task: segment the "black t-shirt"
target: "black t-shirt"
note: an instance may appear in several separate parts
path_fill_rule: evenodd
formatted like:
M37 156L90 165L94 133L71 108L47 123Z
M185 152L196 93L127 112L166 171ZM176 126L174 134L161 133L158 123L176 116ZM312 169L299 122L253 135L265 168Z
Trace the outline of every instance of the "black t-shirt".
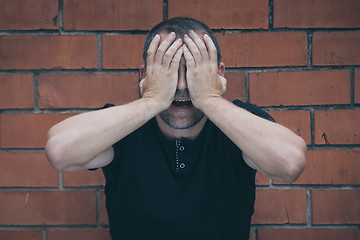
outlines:
M160 130L154 118L144 125L114 145L114 160L108 165L102 168L106 179L105 194L111 234L113 240L186 240L233 240L248 239L251 219L254 210L255 192L255 171L244 162L241 150L209 120L206 123L198 137L194 140L183 139L167 140ZM269 114L252 105L235 100L235 104L261 117L272 120Z

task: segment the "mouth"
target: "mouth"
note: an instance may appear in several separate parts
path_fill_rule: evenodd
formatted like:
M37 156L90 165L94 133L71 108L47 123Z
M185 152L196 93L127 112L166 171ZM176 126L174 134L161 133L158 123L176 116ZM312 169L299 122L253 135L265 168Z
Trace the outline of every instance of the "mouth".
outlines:
M180 108L184 108L192 106L192 103L190 99L175 99L172 103L173 106Z

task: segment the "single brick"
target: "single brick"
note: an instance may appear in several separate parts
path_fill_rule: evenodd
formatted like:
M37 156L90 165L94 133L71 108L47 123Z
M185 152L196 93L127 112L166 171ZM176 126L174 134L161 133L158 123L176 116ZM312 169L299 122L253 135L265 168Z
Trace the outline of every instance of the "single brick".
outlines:
M42 230L38 229L34 230L0 230L0 239L7 240L42 240Z
M96 195L95 191L85 190L80 190L78 191L4 191L0 192L0 213L0 225L73 225L96 224Z
M17 35L15 36L0 36L0 69L84 69L94 69L98 67L97 60L97 40L96 36L84 35L63 35L59 36L53 35Z
M102 67L105 69L137 69L143 64L142 51L146 35L104 35L102 41Z
M228 29L264 29L268 28L268 10L269 6L267 1L259 0L248 1L226 0L221 1L213 0L184 0L180 1L174 0L168 0L168 12L169 18L180 16L191 17L203 22L211 28L216 29L221 29L219 28Z
M51 167L44 154L45 153L37 153L8 152L0 152L0 186L3 187L58 187L58 172Z
M347 190L312 190L312 224L358 224L360 221L360 206L359 202L360 196L360 189L351 189Z
M313 65L323 66L330 65L360 65L360 31L350 31L346 32L315 32L313 36Z
M350 104L351 100L350 84L350 71L346 70L329 70L325 71L308 71L286 72L269 72L249 73L249 88L250 102L257 105L264 106L273 106L308 105L342 104Z
M100 225L104 226L108 226L109 225L107 212L106 207L106 199L104 191L100 191L100 218L99 216Z
M5 148L41 148L45 146L47 134L48 130L54 125L59 122L75 114L0 114L0 147Z
M163 0L134 0L130 1L122 0L103 0L99 1L77 0L64 0L64 29L67 30L148 30L158 23L162 21L163 9Z
M26 30L49 29L58 29L58 0L34 0L30 1L22 0L0 0L0 30Z
M295 240L324 240L322 239L331 240L337 240L341 239L352 240L358 240L359 232L358 228L333 228L306 228L302 229L286 228L258 228L257 233L257 240L290 240L288 239Z
M360 185L360 175L358 174L360 171L360 150L309 150L306 154L306 166L304 171L297 180L292 184L300 184L307 185L311 184L332 185Z
M0 74L0 108L4 109L19 108L34 108L34 90L33 86L34 82L32 74Z
M306 224L306 191L302 189L280 190L276 190L272 189L270 190L257 190L256 194L255 211L254 216L253 214L252 224L287 224L285 223L294 224Z
M276 122L288 128L301 137L305 140L306 144L311 144L311 132L310 113L309 111L305 111L300 110L296 111L271 111L267 112L276 120Z
M109 233L109 229L103 228L97 228L95 229L48 229L46 232L46 239L49 240L62 240L67 239L86 240L111 240L110 234Z
M359 104L360 104L360 69L356 69L354 72L354 103Z
M307 65L307 37L305 32L252 32L250 33L232 33L216 34L221 46L223 59L226 66L233 67L259 67L282 66L303 66Z
M360 109L343 109L341 110L321 110L315 111L315 144L360 144L360 130L359 126L360 118Z
M223 96L230 101L232 101L236 99L243 100L241 101L245 102L245 77L244 72L226 72L225 77L227 80L226 94Z
M102 107L105 103L122 104L132 101L138 98L138 74L40 74L38 82L38 91L39 95L38 99L40 108L97 108Z
M82 186L101 186L105 185L105 181L104 176L101 170L99 169L95 171L92 171L86 170L75 172L64 172L63 175L63 184L65 187Z
M274 16L273 20L274 22L273 26L276 28L286 27L291 28L360 28L360 23L359 19L360 13L360 2L357 0L344 0L340 1L336 0L304 0L300 1L296 0L274 0L274 10L273 14Z

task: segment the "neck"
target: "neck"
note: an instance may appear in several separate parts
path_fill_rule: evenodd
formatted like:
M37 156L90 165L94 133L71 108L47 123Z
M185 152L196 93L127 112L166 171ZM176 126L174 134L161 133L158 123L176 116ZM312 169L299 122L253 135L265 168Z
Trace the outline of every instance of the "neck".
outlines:
M194 139L199 135L207 120L207 117L205 116L195 125L192 127L188 129L175 129L170 127L162 120L160 116L156 116L156 120L158 124L160 129L165 136L166 137L171 140L176 139L183 138Z

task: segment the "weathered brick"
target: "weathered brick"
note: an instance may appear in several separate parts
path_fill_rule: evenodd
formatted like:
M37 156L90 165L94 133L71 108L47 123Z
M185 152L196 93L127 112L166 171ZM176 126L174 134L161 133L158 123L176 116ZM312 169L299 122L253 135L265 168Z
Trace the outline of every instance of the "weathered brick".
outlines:
M360 221L360 205L359 201L360 197L360 189L352 189L350 190L312 190L312 224L358 224Z
M58 172L51 167L43 153L35 153L7 152L0 152L0 186L3 187L58 187Z
M356 28L360 27L359 14L360 16L360 2L357 0L344 0L340 1L336 0L304 0L300 1L296 0L274 0L274 10L273 15L274 27L303 28Z
M42 240L42 230L38 229L36 230L0 230L0 239L7 240Z
M191 17L203 22L211 28L218 29L222 28L227 29L264 29L268 28L268 2L263 0L244 1L234 0L225 0L221 1L213 0L184 0L180 1L174 0L168 0L168 12L169 18L180 16Z
M46 231L46 239L49 240L62 240L67 239L86 240L111 240L110 234L109 233L109 229L103 228L97 228L95 229L50 229Z
M107 212L106 207L106 199L104 191L100 191L100 206L99 221L100 225L104 226L108 226L109 225Z
M0 30L25 30L48 29L58 29L58 0L34 0L30 1L24 0L0 0Z
M359 104L360 104L360 69L356 69L354 72L354 103Z
M319 184L323 185L327 184L332 185L360 185L360 175L358 174L360 171L360 150L309 150L306 154L306 166L304 172L300 175L299 179L292 184Z
M138 74L40 74L38 82L38 99L40 108L97 108L102 107L105 103L122 104L132 101L138 98Z
M351 100L350 83L350 72L347 70L329 70L325 71L314 71L280 72L271 72L249 73L249 88L250 102L261 106L306 105L342 104L350 104Z
M306 223L306 191L301 189L281 190L273 190L257 190L256 194L255 211L252 221L253 224L283 224L287 223L294 224L302 224Z
M99 169L95 171L92 171L86 170L75 172L64 172L63 175L63 185L67 187L80 186L98 186L105 185L105 181L104 176L101 170Z
M349 31L347 32L315 32L313 36L313 65L323 66L330 65L360 65L360 31Z
M143 64L142 51L143 46L145 39L146 35L104 35L102 45L102 68L107 69L137 69Z
M134 0L130 1L122 0L103 0L99 1L77 0L64 0L64 29L67 30L149 30L156 24L162 21L163 9L163 0Z
M290 240L288 239L295 240L324 240L322 239L331 240L337 240L341 239L352 240L358 240L359 232L357 228L307 228L303 229L285 228L258 228L257 233L257 240Z
M341 109L339 110L323 110L315 111L315 144L360 144L360 130L359 126L360 118L360 109Z
M81 190L77 191L4 191L0 192L0 225L73 225L96 224L96 195L95 191L85 190Z
M297 111L271 111L267 112L276 120L276 122L288 128L298 135L302 137L305 140L306 144L311 144L311 133L310 112L308 111L299 110Z
M18 35L16 36L0 36L0 69L80 69L84 68L89 69L94 69L98 67L97 62L97 40L96 36L82 35L63 35L59 36L53 35Z
M34 107L34 94L33 85L34 83L32 74L0 74L0 108L6 109L17 108L30 108Z
M5 148L41 148L45 146L47 133L50 128L57 123L73 115L74 114L0 114L0 147Z
M224 97L230 101L234 101L232 100L237 99L244 101L245 101L245 77L244 72L226 72L225 77L227 81L227 88Z
M307 37L305 32L252 32L250 33L234 33L216 34L222 49L223 61L227 67L259 67L282 66L303 66L307 65Z

